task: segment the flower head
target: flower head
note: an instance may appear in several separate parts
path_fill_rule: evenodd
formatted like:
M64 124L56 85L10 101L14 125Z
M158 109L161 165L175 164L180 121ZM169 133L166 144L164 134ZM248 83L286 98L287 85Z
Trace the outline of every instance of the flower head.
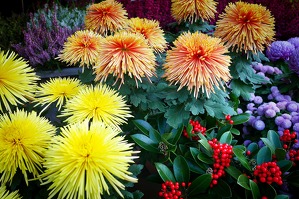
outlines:
M27 112L23 110L17 110L16 112L0 116L0 173L2 173L0 180L1 183L11 182L18 169L23 173L26 182L28 185L28 179L27 172L31 173L34 177L38 176L41 169L45 151L52 141L52 139L56 132L55 128L47 119L37 116L37 112Z
M72 98L67 101L65 107L62 111L62 116L66 116L69 117L65 120L69 123L83 122L86 119L94 121L98 121L103 122L107 125L119 128L119 125L125 123L128 117L131 117L129 108L125 102L124 97L120 96L116 91L110 88L106 85L98 84L94 86L92 85L81 88L78 94Z
M37 104L45 105L47 104L46 108L51 104L57 102L56 106L58 107L58 110L60 110L63 104L68 100L78 94L79 90L82 85L80 80L73 78L69 78L71 77L63 78L59 77L57 78L53 78L48 81L41 83L37 90L36 94L36 98Z
M114 32L118 30L123 28L126 24L128 18L127 15L128 15L126 10L124 9L122 4L114 0L105 0L99 3L90 5L87 9L87 12L85 18L85 28L88 29L92 30L101 34L105 35L110 32Z
M287 62L289 66L290 69L294 72L299 75L299 48L295 49Z
M79 30L67 38L67 40L64 45L62 50L58 56L58 59L67 63L71 65L76 65L74 64L80 63L80 66L84 68L85 64L88 67L94 64L98 55L99 43L102 37L98 34L92 31L88 30Z
M181 35L174 41L174 46L171 50L167 51L166 59L164 64L165 72L164 77L172 84L176 84L180 83L179 90L186 85L191 92L194 87L194 97L197 98L201 87L202 92L207 94L208 97L211 92L214 92L214 86L219 87L222 80L229 81L231 77L229 72L230 58L228 55L223 55L229 51L221 42L219 38L212 37L202 33L197 32L193 33L188 32Z
M295 48L295 49L299 48L299 37L295 37L288 39L287 42L291 43Z
M200 19L207 20L209 20L214 17L215 13L217 13L216 7L217 3L213 0L183 0L185 1L179 0L170 0L172 1L171 8L171 13L174 18L174 19L180 23L184 21L188 21L192 23Z
M62 128L61 135L57 137L56 141L49 149L46 154L44 166L46 169L42 177L46 181L44 184L52 183L48 189L52 189L49 196L51 198L57 194L59 198L74 198L89 199L100 198L104 191L109 194L108 183L117 191L119 195L123 197L119 189L124 189L125 187L120 180L124 180L136 183L137 179L133 178L128 170L129 164L134 162L132 160L138 157L132 155L137 152L132 151L132 145L125 140L123 136L120 136L118 131L99 122L94 122L90 123L84 122L75 124Z
M17 55L13 52L9 53L8 51L5 55L4 51L0 51L0 111L3 112L3 106L7 111L11 111L10 105L18 106L16 105L24 102L28 102L29 99L33 99L34 95L33 94L37 84L37 80L39 80L38 76L35 75L34 69L29 66L26 61L21 58L17 59Z
M290 42L286 41L274 41L267 50L266 53L267 57L272 61L275 61L281 59L288 60L289 58L292 54L295 49L295 48Z
M166 39L164 38L164 34L162 29L160 28L159 23L159 22L155 20L150 20L145 18L141 18L135 17L137 18L132 18L128 20L128 25L127 30L130 32L136 33L140 33L147 39L149 46L150 46L157 52L162 52L166 49L167 45Z
M95 80L105 81L110 73L117 77L116 81L121 80L121 84L125 83L124 82L124 77L127 73L131 79L133 75L137 85L137 79L142 83L141 77L147 77L150 82L150 78L155 74L155 65L156 67L155 56L153 50L148 46L147 41L144 36L139 33L134 33L123 31L121 31L105 38L101 42L99 53L98 61L94 67L94 71L96 74Z
M3 199L21 199L20 194L19 196L18 191L10 192L8 191L4 185L1 185L0 188L0 198Z
M274 27L274 19L269 11L263 6L256 4L252 4L244 2L238 2L234 3L229 3L226 7L224 13L219 16L219 19L216 23L216 28L214 34L217 37L221 38L225 42L228 47L231 47L238 52L244 50L246 54L250 51L254 53L261 52L264 50L264 45L268 46L273 40L275 34Z

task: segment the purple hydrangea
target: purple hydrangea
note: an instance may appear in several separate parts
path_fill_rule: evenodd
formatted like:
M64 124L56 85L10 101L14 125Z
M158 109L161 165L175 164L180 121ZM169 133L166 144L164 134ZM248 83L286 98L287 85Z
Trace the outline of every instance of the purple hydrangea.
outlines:
M270 48L267 49L266 54L268 58L272 61L276 61L280 59L288 60L289 58L292 54L295 49L294 45L287 41L275 41L271 44Z
M288 40L287 41L292 44L295 48L296 49L298 49L299 47L299 37L295 37L291 38Z
M299 48L295 49L297 50L294 50L288 61L289 67L290 69L298 75L299 75Z

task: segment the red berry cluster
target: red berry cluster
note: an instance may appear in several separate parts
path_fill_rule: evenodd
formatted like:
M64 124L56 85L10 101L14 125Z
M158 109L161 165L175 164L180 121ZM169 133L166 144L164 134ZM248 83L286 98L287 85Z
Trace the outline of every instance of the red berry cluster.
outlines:
M183 199L183 195L180 189L181 188L185 190L191 185L191 182L190 182L187 184L184 182L181 183L181 186L179 182L165 181L167 182L162 183L162 188L158 195L163 198L166 199Z
M233 151L232 150L232 146L226 143L219 143L219 141L215 138L211 139L213 140L208 141L213 150L213 157L214 161L213 168L212 177L212 181L210 185L210 187L212 187L218 183L218 179L226 174L224 170L225 168L230 166L231 158L232 160L232 155Z
M276 163L277 162L266 162L260 165L257 165L253 173L253 174L255 177L254 181L256 182L259 181L263 183L266 183L271 184L274 182L278 184L278 185L282 185L283 184L282 179L281 177L282 173L279 167Z
M299 151L294 149L290 149L289 151L289 155L290 159L293 163L293 166L296 166L296 163L295 162L299 161Z
M283 132L283 134L284 135L280 136L280 139L283 143L283 147L284 149L288 149L293 143L297 143L299 141L295 138L297 138L297 133L295 132L290 132L290 130L289 129L285 129Z
M190 120L189 122L193 127L191 132L192 136L192 140L196 140L195 141L199 140L199 138L200 137L196 136L196 134L201 133L202 133L204 136L206 132L206 128L199 123L199 121ZM187 131L185 127L183 131L183 136L186 136L184 137L189 138L188 132Z
M231 115L227 115L226 114L225 119L229 124L234 124L234 122L231 118Z

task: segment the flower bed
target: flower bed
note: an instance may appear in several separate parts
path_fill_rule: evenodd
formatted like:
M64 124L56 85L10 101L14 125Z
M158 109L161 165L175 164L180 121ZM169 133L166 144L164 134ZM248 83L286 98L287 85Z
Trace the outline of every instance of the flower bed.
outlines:
M105 0L88 6L85 11L78 11L84 14L84 25L70 27L67 35L57 19L59 9L55 7L53 15L46 10L31 18L32 23L24 33L28 45L18 53L1 50L0 58L0 198L130 198L134 199L145 198L185 199L190 198L297 198L294 194L299 184L298 164L299 160L299 120L298 69L299 37L292 37L284 41L275 39L275 19L267 7L254 3L236 2L227 4L223 13L217 13L217 2L207 1L198 4L193 1L172 1L170 11L176 22L172 23L166 31L157 20L129 16L123 4L114 0ZM43 67L45 56L60 69L50 72ZM34 36L38 36L44 41L35 46ZM220 14L214 25L209 22L216 14ZM152 186L152 191L148 191L143 183ZM39 19L40 26L33 23ZM35 69L31 64L39 64ZM54 37L60 45L56 46ZM68 75L63 71L72 71ZM42 31L48 32L43 37Z

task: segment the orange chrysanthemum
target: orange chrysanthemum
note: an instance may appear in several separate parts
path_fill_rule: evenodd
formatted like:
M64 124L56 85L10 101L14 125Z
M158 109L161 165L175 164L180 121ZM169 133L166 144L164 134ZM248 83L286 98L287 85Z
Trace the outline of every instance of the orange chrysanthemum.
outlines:
M124 83L124 75L128 74L130 78L134 77L137 86L137 80L142 81L141 77L146 77L150 82L150 78L155 74L155 65L156 67L155 56L153 50L147 43L147 41L144 36L139 33L133 33L124 31L120 31L101 40L100 48L99 53L99 58L97 63L94 67L94 72L96 76L95 80L106 81L109 74L114 74L112 75L117 77L116 82L120 79L121 80L120 85Z
M71 65L76 65L74 64L80 63L80 66L84 68L84 66L90 67L90 65L94 65L98 55L99 43L102 38L103 37L93 31L87 30L79 30L69 37L68 38L64 45L63 49L59 55L58 54L58 59L62 61L66 62Z
M257 4L253 4L242 2L236 2L235 4L231 3L225 8L225 12L219 16L220 19L216 23L215 36L221 38L225 42L228 47L233 47L233 50L240 51L244 50L246 54L250 51L254 53L261 52L264 50L264 45L269 45L273 40L275 34L274 27L274 19L269 11L263 6Z
M171 13L175 20L179 23L186 21L192 23L200 19L206 20L210 20L210 19L215 17L215 13L217 13L217 12L216 8L217 4L214 0L170 0L172 1L171 8Z
M180 83L179 90L186 85L191 92L194 87L194 97L197 98L201 87L202 93L206 93L208 97L211 92L214 92L214 86L218 87L222 85L222 81L229 81L231 77L229 72L230 56L224 54L228 52L228 51L219 38L212 37L202 33L197 32L193 33L188 32L181 35L174 41L174 46L170 51L168 49L164 66L165 72L164 77L172 84L176 84Z
M167 45L166 39L165 39L163 30L161 28L158 21L144 18L140 18L136 17L137 18L132 18L128 20L128 25L127 30L134 33L139 33L143 34L146 39L148 40L148 44L156 51L154 52L162 52L166 49Z
M105 35L109 32L114 32L118 30L123 28L126 24L128 19L128 15L126 10L124 9L122 4L114 0L106 0L99 3L90 5L87 9L86 15L85 18L85 28Z

